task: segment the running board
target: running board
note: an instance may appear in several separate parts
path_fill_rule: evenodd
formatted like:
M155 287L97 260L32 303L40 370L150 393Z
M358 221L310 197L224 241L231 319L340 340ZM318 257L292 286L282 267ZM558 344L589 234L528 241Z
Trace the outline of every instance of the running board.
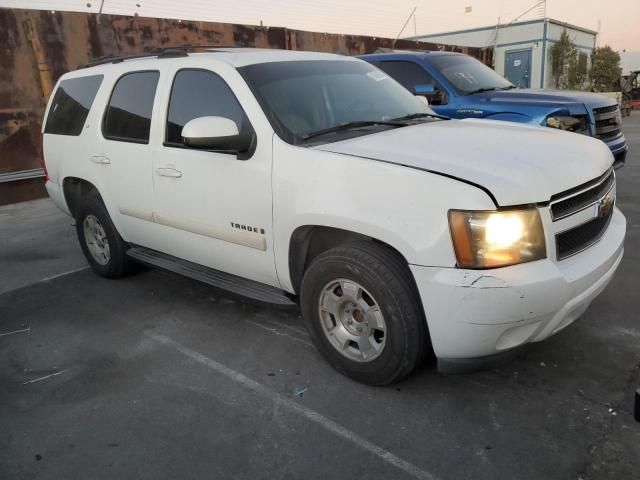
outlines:
M136 261L154 267L159 267L233 293L254 299L262 302L285 306L292 306L297 304L282 290L274 287L200 265L153 250L138 246L135 246L127 250L127 256Z

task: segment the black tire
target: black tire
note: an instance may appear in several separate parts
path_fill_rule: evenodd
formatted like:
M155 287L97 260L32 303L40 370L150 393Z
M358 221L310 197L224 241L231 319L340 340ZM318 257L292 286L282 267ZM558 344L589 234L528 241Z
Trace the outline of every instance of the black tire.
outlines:
M93 195L83 197L80 201L77 208L75 217L76 229L77 235L84 255L94 272L103 277L108 278L119 278L124 276L130 272L131 268L131 262L126 255L126 251L129 247L120 236L112 222L104 204L98 196ZM109 260L104 264L98 263L90 251L84 231L84 223L86 218L91 215L96 217L98 221L105 233L109 248Z
M301 308L311 338L315 346L334 368L345 375L359 382L370 385L387 385L401 380L423 362L429 345L426 324L415 283L406 263L396 252L383 245L372 242L355 242L326 251L315 258L305 273L301 288ZM386 322L385 343L378 356L369 361L352 360L341 353L330 343L322 323L319 304L324 287L337 279L345 279L357 282L374 297Z

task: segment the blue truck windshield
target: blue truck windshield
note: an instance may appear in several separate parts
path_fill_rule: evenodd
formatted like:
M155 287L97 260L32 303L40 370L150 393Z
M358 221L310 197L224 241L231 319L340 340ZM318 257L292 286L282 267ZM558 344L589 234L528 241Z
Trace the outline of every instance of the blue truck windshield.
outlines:
M471 57L464 55L443 55L436 57L430 58L429 63L446 78L455 90L462 95L466 95L482 91L495 90L501 90L514 88L513 84L502 77L493 70L477 60Z

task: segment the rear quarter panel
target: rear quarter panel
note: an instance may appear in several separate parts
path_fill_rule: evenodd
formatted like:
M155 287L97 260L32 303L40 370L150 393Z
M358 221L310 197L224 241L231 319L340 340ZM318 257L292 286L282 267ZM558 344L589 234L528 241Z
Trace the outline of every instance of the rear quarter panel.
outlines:
M89 159L94 149L96 137L96 129L100 129L101 115L108 97L113 81L110 76L102 71L89 71L85 73L76 71L62 76L58 81L48 102L42 126L44 160L52 183L62 192L64 179L68 177L75 177L83 179L91 183L104 195L100 177L97 165L91 163ZM46 122L54 95L61 82L66 79L82 76L87 75L104 74L104 78L95 97L81 133L77 136L52 134L44 133Z

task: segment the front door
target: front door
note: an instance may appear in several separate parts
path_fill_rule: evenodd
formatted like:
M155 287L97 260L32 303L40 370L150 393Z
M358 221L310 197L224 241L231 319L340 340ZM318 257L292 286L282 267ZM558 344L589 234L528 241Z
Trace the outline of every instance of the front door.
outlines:
M272 150L270 138L258 138L254 153L247 159L240 159L235 154L189 149L182 143L181 130L189 120L205 116L221 116L235 120L239 131L253 130L253 126L229 85L221 76L211 70L195 69L180 69L170 73L173 77L162 134L163 139L156 147L153 158L154 203L155 207L154 218L162 233L160 250L180 258L267 284L278 286L273 253L271 177Z
M525 50L507 51L505 54L505 77L514 84L518 88L531 88L531 55L532 49L523 49Z

